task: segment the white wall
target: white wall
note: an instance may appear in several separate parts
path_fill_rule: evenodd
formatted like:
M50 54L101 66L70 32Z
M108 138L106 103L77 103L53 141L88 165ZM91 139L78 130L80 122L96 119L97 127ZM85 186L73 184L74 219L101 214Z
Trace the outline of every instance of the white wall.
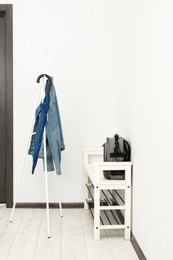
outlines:
M45 72L44 59L45 43L47 40L47 60L50 52L51 42L54 41L55 45L55 50L50 67L49 74L53 75L58 97L66 149L62 154L62 175L60 178L60 186L62 202L83 202L83 164L82 152L85 147L101 147L107 135L113 135L117 126L116 115L117 107L117 97L116 92L118 85L118 16L117 1L91 0L84 1L78 0L70 1L72 0L59 1L55 0L43 1L27 1L17 0L7 2L13 4L14 20L14 192L18 182L22 160L30 130L31 120L34 114L36 97L38 92L38 87L36 81L38 75ZM45 197L44 174L42 174L42 162L40 162L34 175L31 175L31 157L27 155L25 162L23 177L18 201L23 202L40 202L45 201ZM56 191L53 174L49 175L49 189L50 193L49 200L53 202L57 201ZM27 45L29 45L36 72L36 76L33 74L32 63L27 51Z
M173 42L173 18L172 14L173 6L173 1L149 0L142 1L134 0L119 1L119 66L120 75L119 82L120 86L119 93L119 124L121 133L131 141L132 150L133 172L133 233L144 252L148 260L154 260L173 259L172 242L173 194L172 150L173 144Z

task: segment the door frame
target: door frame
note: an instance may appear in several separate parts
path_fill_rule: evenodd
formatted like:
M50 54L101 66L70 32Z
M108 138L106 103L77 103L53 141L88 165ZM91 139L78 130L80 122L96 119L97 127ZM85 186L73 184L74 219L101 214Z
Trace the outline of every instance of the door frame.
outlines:
M6 146L4 150L6 154L5 156L6 160L5 185L5 202L8 208L13 206L13 5L9 4L0 4L0 15L4 16L5 18L5 23L6 29L5 27L6 35L6 54L5 52L6 60L6 114L7 118L6 123Z

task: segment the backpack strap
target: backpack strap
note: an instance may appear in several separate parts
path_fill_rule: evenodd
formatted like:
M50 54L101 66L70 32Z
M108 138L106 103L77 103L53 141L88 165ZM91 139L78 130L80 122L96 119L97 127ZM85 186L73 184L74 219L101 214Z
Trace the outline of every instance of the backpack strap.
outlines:
M114 151L115 157L118 155L122 154L121 153L119 146L119 141L118 143L119 135L117 134L113 137L115 137L115 146Z
M131 149L129 143L125 140L124 139L124 144L126 147L125 151L126 153L125 157L125 161L130 161L131 155Z

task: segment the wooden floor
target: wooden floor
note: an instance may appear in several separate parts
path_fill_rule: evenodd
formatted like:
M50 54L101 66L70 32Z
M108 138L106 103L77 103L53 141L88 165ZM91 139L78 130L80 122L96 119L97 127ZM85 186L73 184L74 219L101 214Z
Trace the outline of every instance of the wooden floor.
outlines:
M50 218L51 238L47 239L47 234L46 209L15 209L14 219L12 223L9 222L11 210L4 207L0 206L0 260L138 260L138 258L130 242L131 241L124 241L123 232L119 230L101 231L101 241L94 241L93 236L93 221L88 210L80 209L63 209L63 218L60 217L59 209L50 209Z

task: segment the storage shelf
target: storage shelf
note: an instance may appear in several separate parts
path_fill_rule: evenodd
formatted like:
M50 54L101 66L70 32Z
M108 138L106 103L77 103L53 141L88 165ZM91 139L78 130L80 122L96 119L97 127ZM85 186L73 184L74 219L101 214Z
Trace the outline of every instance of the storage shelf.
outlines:
M131 219L131 170L132 162L102 162L103 154L103 149L84 149L84 196L85 200L84 201L85 209L89 209L94 220L94 239L99 241L100 237L100 230L105 229L124 229L125 233L125 239L130 239ZM105 178L103 172L105 170L122 170L125 172L125 176L124 180L109 180ZM102 159L98 159L100 155Z

